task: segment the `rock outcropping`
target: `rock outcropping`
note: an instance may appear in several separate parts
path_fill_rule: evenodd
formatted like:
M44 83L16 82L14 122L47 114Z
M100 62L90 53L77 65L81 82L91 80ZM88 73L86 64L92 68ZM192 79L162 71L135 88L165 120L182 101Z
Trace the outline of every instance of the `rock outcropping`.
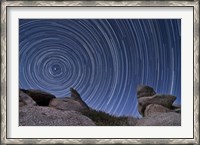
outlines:
M34 89L27 90L21 89L19 90L25 93L31 97L39 106L48 106L50 101L54 98L56 98L55 96L49 93L39 90L32 90Z
M87 105L81 98L77 91L73 89L73 97L64 98L60 99L49 93L43 92L45 91L35 90L24 90L20 89L19 92L19 125L22 126L95 126L95 123L89 118L83 115L79 112L85 109L90 109Z
M152 96L156 94L156 93L152 87L146 86L139 86L137 89L137 97L139 98L148 96Z
M49 104L49 107L53 107L60 110L70 111L74 110L72 111L80 111L84 109L88 109L86 107L81 104L81 103L70 98L55 98L57 99L52 99Z
M167 113L153 114L153 115L145 117L142 118L137 121L136 126L180 126L181 124L181 115L179 113L169 112Z
M37 106L37 104L30 96L23 92L24 91L19 90L19 107L21 107L27 105L33 106Z
M71 93L71 97L59 98L52 99L49 104L50 107L53 107L61 110L72 111L72 110L77 111L81 111L85 109L89 109L88 105L81 99L80 95L75 89L71 88L70 89Z
M22 126L95 126L94 122L92 120L78 112L74 111L62 111L51 107L35 106L24 106L19 108L19 125Z
M149 125L156 126L154 125L163 126L168 125L168 126L172 125L173 126L180 126L181 124L181 107L173 104L176 99L176 97L172 95L160 94L156 94L156 93L153 88L152 88L148 86L141 86L137 88L138 106L138 111L143 117L141 120L140 118L136 124L137 125L145 125L143 126Z
M71 98L76 101L77 101L84 107L88 109L89 109L89 106L81 99L80 95L75 89L71 88L70 87L71 94Z
M122 117L115 117L103 112L94 110L87 105L82 99L79 93L74 89L70 88L71 93L70 97L61 98L57 98L53 95L43 91L35 90L19 90L19 125L22 126L90 126L101 125L107 125L130 126L181 126L181 106L173 104L176 99L176 97L172 95L161 94L157 94L154 89L148 86L140 86L137 90L138 108L138 112L141 114L142 118L135 118L130 116Z

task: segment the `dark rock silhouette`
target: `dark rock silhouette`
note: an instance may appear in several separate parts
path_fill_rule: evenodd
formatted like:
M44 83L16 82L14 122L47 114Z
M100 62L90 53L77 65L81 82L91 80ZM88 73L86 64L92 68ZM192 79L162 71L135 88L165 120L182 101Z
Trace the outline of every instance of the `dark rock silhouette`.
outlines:
M75 89L71 88L70 87L71 97L71 98L75 100L76 102L77 100L80 104L88 109L89 109L89 106L81 99L80 95Z
M82 100L79 93L74 89L72 88L70 88L71 95L71 99L72 98L76 100L80 100L81 99Z
M29 96L40 106L48 106L50 101L54 98L56 98L55 96L49 93L39 90L32 90L34 89L27 90L21 89L21 91L25 93Z

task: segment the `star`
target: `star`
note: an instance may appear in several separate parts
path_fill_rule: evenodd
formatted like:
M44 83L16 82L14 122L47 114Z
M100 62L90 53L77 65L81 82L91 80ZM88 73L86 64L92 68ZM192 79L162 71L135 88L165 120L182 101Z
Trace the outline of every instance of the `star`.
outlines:
M177 97L176 104L181 102L181 19L19 19L19 84L20 88L27 89L33 88L42 90L53 94L58 97L63 97L70 96L69 88L73 87L79 92L83 100L92 108L103 111L118 116L126 115L135 116L139 116L137 109L137 102L136 89L138 85L148 85L154 88L156 92L166 94L172 94Z

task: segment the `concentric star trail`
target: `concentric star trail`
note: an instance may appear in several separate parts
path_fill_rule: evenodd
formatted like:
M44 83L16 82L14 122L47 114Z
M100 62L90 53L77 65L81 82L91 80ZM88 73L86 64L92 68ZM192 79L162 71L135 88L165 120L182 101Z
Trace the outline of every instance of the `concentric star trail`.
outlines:
M19 19L19 87L25 89L38 89L46 91L60 97L70 96L69 88L73 87L79 92L83 100L92 108L116 115L129 115L138 116L136 90L137 86L142 84L152 86L156 92L175 95L177 97L176 104L181 102L181 19Z

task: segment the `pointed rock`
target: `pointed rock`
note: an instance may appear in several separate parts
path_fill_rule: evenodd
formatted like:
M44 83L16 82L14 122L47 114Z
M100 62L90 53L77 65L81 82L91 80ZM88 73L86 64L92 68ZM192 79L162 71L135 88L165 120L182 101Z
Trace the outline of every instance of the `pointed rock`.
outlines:
M71 97L71 98L75 100L76 102L77 100L80 104L88 109L89 109L89 107L82 99L80 95L75 89L71 88L70 87Z

